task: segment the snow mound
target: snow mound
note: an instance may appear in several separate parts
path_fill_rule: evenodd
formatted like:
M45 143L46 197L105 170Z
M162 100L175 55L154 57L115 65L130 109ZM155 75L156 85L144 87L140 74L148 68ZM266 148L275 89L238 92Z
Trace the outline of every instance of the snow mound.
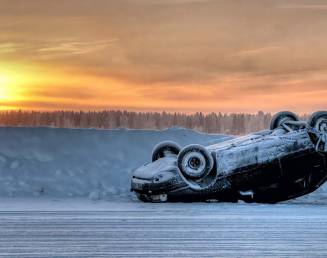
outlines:
M192 143L199 143L207 145L222 141L227 136L202 134L189 129L174 128L161 131L120 129L114 130L70 129L38 128L9 128L0 128L0 197L7 197L13 196L18 197L40 196L63 197L88 197L93 200L125 196L129 193L131 171L151 159L152 148L159 142L165 140L175 141L183 146Z

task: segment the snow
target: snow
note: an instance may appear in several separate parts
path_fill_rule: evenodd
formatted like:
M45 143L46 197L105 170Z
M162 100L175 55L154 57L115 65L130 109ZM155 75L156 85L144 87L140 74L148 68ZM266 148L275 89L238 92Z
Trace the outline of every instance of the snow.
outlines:
M88 197L92 200L118 198L129 196L130 176L133 170L151 159L152 148L160 141L169 140L175 141L183 146L192 143L213 144L227 137L219 135L208 135L185 129L175 128L161 131L120 129L114 130L70 129L40 128L0 128L0 197L26 197L37 196L60 197Z
M150 162L152 149L158 142L168 140L175 141L183 146L193 143L205 145L211 145L230 138L226 136L200 133L189 129L173 128L161 131L149 130L129 130L125 129L109 130L38 128L24 128L2 127L0 131L0 197L46 197L51 198L86 197L92 200L127 200L135 196L130 192L130 177L133 170L146 162ZM326 185L312 194L296 200L294 202L317 203L326 203L327 199Z
M0 257L74 257L78 258L87 257L300 257L327 256L326 236L327 228L327 210L324 204L327 196L325 187L310 195L286 204L268 205L237 203L145 203L138 201L134 194L129 193L130 176L133 169L150 160L153 146L162 140L173 140L184 146L191 143L198 143L206 146L229 138L221 135L206 135L190 130L174 128L162 131L132 130L94 130L35 128L0 128Z

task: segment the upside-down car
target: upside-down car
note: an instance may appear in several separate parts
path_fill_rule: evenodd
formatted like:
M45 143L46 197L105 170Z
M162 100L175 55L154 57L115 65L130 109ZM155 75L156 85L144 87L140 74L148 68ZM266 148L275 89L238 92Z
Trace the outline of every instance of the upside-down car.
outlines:
M143 201L154 202L179 201L185 202L214 200L228 202L236 202L241 199L246 202L275 203L298 197L312 192L324 183L327 178L327 111L320 111L313 114L308 121L300 121L293 112L284 111L276 114L272 119L270 129L245 136L235 138L209 146L204 146L192 144L182 148L177 143L171 142L164 142L159 144L153 149L152 162L144 165L134 171L131 180L131 190L135 192L139 199Z

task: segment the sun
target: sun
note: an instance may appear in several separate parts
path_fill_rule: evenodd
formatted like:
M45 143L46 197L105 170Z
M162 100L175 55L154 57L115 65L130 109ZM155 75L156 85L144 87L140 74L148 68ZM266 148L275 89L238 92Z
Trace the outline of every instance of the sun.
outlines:
M21 96L21 92L24 85L25 77L24 75L24 81L23 79L21 73L19 73L15 70L14 69L10 69L0 64L0 104L2 107L5 106L11 102L17 101Z
M8 100L12 98L13 96L13 85L11 85L11 81L9 77L5 75L1 74L0 75L0 100Z
M16 102L20 100L22 95L21 96L22 87L20 83L19 78L13 73L0 71L0 110L2 110L17 109Z

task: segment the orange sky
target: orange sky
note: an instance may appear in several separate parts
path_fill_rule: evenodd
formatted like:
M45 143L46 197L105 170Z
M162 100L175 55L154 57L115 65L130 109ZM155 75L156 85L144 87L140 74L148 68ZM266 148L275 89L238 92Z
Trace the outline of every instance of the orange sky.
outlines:
M286 109L304 113L327 108L327 33L327 5L325 1L312 1L296 0L292 1L264 0L241 1L215 0L62 0L55 1L33 0L0 0L0 109L29 109L48 110L67 109L72 110L117 109L161 111L204 112L218 111L225 112L256 112L260 110L273 112Z

